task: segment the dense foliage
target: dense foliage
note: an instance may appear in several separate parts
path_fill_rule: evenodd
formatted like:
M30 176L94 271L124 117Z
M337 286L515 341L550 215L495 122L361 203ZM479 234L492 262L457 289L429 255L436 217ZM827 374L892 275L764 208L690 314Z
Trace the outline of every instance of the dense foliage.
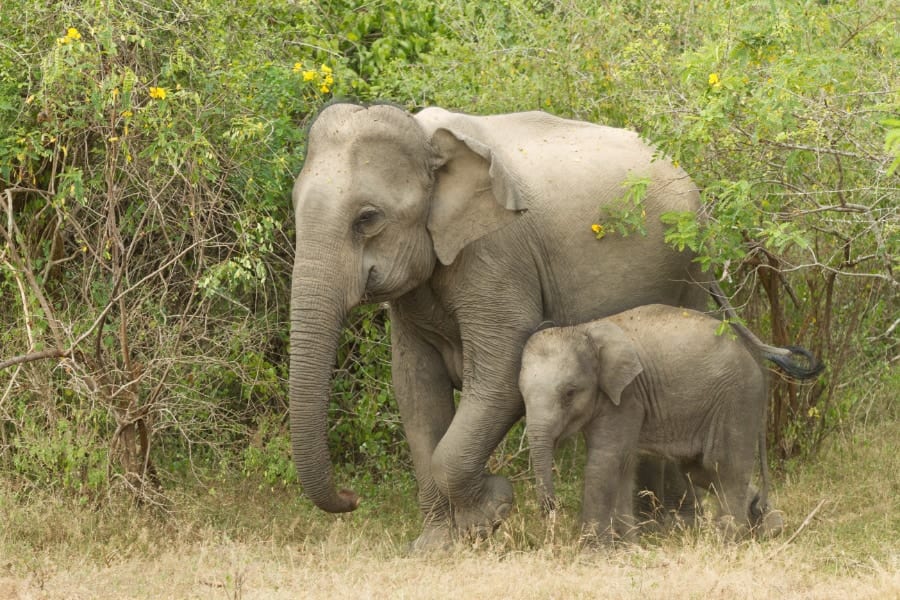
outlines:
M637 130L683 166L703 189L707 221L669 214L670 243L699 251L704 265L718 273L749 325L774 344L805 344L830 365L816 385L777 384L770 424L773 444L782 458L811 450L857 406L847 383L888 368L897 355L898 159L900 152L897 77L898 42L891 2L820 2L552 2L464 3L451 0L293 1L164 0L152 3L88 0L54 3L12 0L0 6L0 342L0 469L22 482L65 487L90 497L119 481L140 490L176 474L240 471L270 484L294 480L285 430L288 277L292 258L291 183L302 163L305 125L323 102L335 97L390 100L412 108L433 104L476 113L535 109ZM389 321L377 306L354 313L337 360L330 435L336 460L361 473L382 474L406 456L389 382ZM641 235L637 213L625 205L621 215L597 215L609 235Z

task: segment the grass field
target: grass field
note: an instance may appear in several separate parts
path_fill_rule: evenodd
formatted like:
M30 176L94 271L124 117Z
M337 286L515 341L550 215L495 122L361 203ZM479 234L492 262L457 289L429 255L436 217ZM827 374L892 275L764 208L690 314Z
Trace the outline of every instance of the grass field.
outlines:
M57 495L18 491L6 483L0 492L0 598L690 598L900 598L900 423L895 412L896 384L879 388L876 412L860 409L853 422L832 435L814 459L787 465L776 473L773 500L786 514L787 530L779 539L723 544L709 527L645 537L638 545L595 554L580 554L573 542L573 517L577 509L577 482L562 486L566 515L551 529L540 520L529 482L517 482L517 510L490 540L439 556L409 557L404 550L419 528L412 481L405 476L393 484L370 485L358 512L338 517L316 511L295 489L261 489L248 480L185 483L168 489L165 507L136 507L124 498L109 497L94 508Z

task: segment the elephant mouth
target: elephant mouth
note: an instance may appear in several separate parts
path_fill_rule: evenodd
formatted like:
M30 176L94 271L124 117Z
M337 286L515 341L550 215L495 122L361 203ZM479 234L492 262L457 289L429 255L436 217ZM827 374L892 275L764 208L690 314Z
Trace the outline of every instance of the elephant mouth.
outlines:
M359 304L371 304L391 301L407 293L417 285L416 281L400 280L391 276L385 277L383 273L379 271L374 266L369 269Z
M378 288L381 283L380 276L373 265L368 272L364 286L364 290L361 299L361 304L370 304L387 300L386 294Z

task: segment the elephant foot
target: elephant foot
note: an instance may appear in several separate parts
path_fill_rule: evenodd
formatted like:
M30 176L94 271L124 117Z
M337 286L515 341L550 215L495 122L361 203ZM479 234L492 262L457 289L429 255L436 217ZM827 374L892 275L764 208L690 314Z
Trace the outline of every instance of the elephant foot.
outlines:
M599 531L597 525L583 525L577 543L578 551L580 555L594 555L604 553L608 553L614 551L617 545L622 543L616 534L608 528L603 531Z
M453 547L453 537L451 527L449 521L434 522L426 523L421 534L413 541L409 545L407 553L411 555L444 554L449 552Z
M782 512L772 508L768 502L762 503L759 492L752 484L749 488L752 498L749 509L749 518L755 533L760 539L764 539L776 537L782 533L784 529L784 521Z
M640 530L640 525L633 519L622 519L617 524L615 531L616 536L615 541L622 544L631 545L638 543Z
M639 539L639 526L630 520L615 519L615 523L602 527L597 522L582 523L578 543L581 553L595 553L599 551L605 551L637 544Z
M784 521L782 511L778 510L772 510L763 515L756 527L756 533L760 539L769 539L779 536L784 530Z
M675 519L683 523L687 527L693 527L701 514L701 509L695 499L684 498L678 506L677 508L671 509Z
M506 478L495 475L488 475L484 481L482 501L472 505L454 507L454 519L456 530L461 536L480 540L485 539L491 535L507 517L511 511L514 497L512 486Z
M747 537L750 530L744 520L738 519L731 515L726 514L719 517L716 524L719 531L722 537L723 541L730 543L737 542Z
M691 528L697 523L702 513L702 509L695 497L686 494L677 498L670 495L665 502L660 502L658 498L651 492L644 490L639 493L635 505L635 513L641 521L643 527L649 530L664 530L674 527Z

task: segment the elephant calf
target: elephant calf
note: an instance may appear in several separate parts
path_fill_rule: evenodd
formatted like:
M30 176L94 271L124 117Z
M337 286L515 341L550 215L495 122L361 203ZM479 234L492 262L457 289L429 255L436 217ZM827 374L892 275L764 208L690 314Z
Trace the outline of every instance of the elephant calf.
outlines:
M527 430L541 503L548 510L556 506L552 473L553 451L559 440L584 430L587 452L581 520L586 539L607 542L633 531L632 491L637 452L646 452L674 459L695 487L713 491L718 499L723 522L732 522L732 534L763 521L768 483L765 442L766 375L755 352L736 336L716 334L720 321L696 311L660 305L648 305L575 326L543 329L531 336L524 349L519 384L526 406ZM763 486L758 497L750 483L758 445Z

